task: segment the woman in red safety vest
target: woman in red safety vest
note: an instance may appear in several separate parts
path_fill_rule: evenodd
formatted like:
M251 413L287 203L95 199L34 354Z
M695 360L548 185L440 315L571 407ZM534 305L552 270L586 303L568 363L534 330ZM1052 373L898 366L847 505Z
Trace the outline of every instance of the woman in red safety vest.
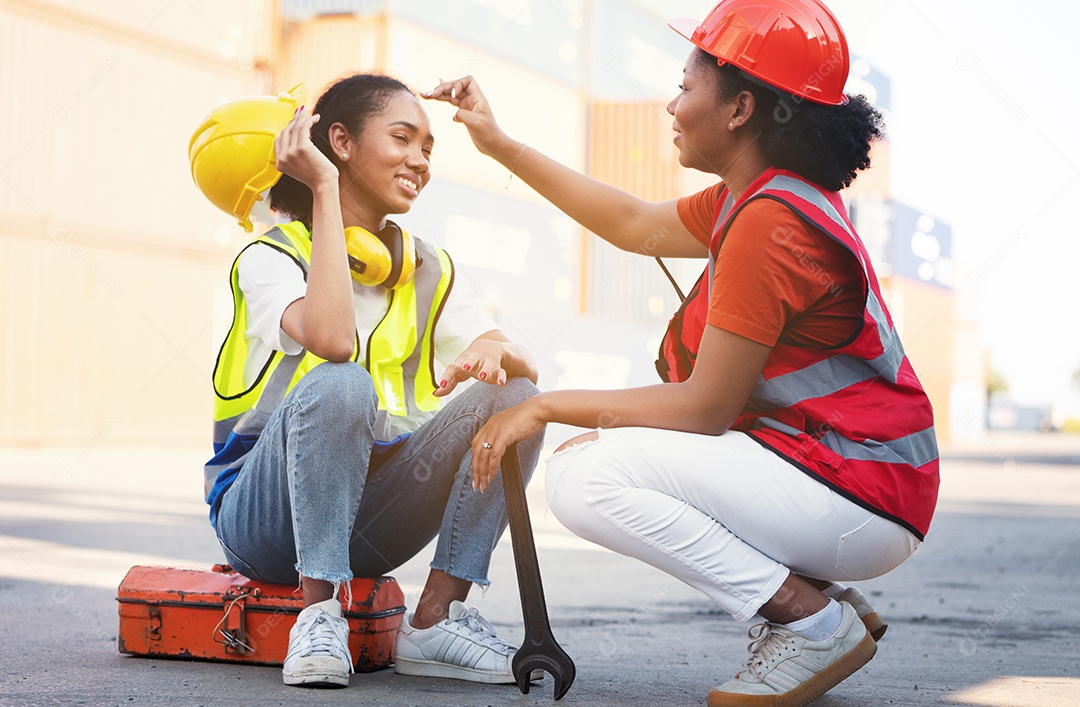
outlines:
M651 256L708 257L708 267L669 325L657 366L665 384L627 390L546 392L492 418L473 439L474 452L493 446L472 470L481 487L493 481L501 451L552 421L597 429L566 442L547 463L547 492L553 512L569 529L587 539L660 568L706 594L740 622L759 615L766 621L753 627L747 668L709 693L709 704L800 705L816 698L870 661L887 626L860 592L840 582L868 579L891 571L913 553L927 533L938 496L938 455L931 407L899 340L865 248L847 217L839 192L870 164L870 147L883 133L882 116L862 97L842 93L850 65L846 40L836 18L818 0L722 0L702 22L675 19L670 26L693 43L676 97L668 105L682 166L718 175L721 182L697 194L664 203L650 203L577 173L506 135L495 122L489 105L472 76L442 83L425 96L453 103L478 150L496 159L581 225L622 249Z

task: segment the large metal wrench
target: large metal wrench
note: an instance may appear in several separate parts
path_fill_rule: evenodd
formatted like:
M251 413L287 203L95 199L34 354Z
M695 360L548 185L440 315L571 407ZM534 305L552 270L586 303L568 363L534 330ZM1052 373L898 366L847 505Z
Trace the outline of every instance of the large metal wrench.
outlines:
M541 669L551 674L554 679L554 700L560 700L573 684L576 672L575 663L552 636L528 510L524 484L517 452L517 445L509 445L502 461L503 484L525 626L525 637L512 662L512 670L522 694L528 694L530 687L530 675L534 669Z

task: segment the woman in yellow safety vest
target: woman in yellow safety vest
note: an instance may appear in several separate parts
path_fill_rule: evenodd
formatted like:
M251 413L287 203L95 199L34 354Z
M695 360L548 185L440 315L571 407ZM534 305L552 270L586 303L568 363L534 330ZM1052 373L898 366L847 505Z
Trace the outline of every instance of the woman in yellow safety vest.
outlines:
M442 83L425 96L450 102L479 150L496 159L583 226L622 249L650 256L707 257L710 263L668 328L657 367L665 384L620 391L550 391L495 416L479 431L473 446L494 448L473 469L481 486L496 478L499 456L507 446L552 422L603 428L568 441L547 463L547 492L552 511L569 529L590 540L648 563L697 588L740 622L764 617L752 630L748 667L709 692L709 705L804 705L869 662L886 625L859 591L840 582L873 578L895 568L915 551L930 526L938 490L938 456L931 406L902 348L865 248L853 229L839 194L869 162L870 145L882 135L882 116L862 97L844 95L850 56L840 24L819 0L721 0L703 21L676 20L669 24L693 44L677 95L668 105L681 165L715 175L722 181L696 195L652 204L575 172L502 133L480 88L470 76Z
M491 553L507 523L502 488L482 492L473 484L471 439L492 415L536 395L536 367L530 355L507 338L464 290L453 288L453 263L445 252L410 236L387 217L407 212L429 182L433 139L427 112L406 85L386 76L357 74L331 84L311 110L300 106L274 143L277 167L284 175L270 191L271 208L286 219L243 250L232 267L234 321L215 366L215 457L206 465L207 495L213 523L229 563L248 578L301 585L305 606L292 630L282 673L286 685L347 686L353 666L338 590L355 575L376 576L392 571L438 537L430 573L415 610L401 624L394 655L397 673L514 684L511 663L514 651L479 613L463 604L472 584L486 585ZM519 446L523 473L531 475L543 441L540 430ZM440 408L439 399L470 379L478 381ZM205 128L212 132L224 122L214 118ZM435 360L446 366L437 376Z

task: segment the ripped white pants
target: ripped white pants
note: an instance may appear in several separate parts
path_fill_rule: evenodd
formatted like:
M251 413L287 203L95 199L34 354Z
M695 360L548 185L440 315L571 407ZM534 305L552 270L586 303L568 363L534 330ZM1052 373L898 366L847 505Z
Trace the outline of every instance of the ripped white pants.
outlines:
M776 593L791 571L804 576L840 582L873 578L891 570L912 554L920 542L912 532L853 503L745 435L734 431L715 436L647 428L599 429L599 440L574 446L552 456L547 462L546 485L549 505L560 522L577 535L612 550L643 561L701 591L741 623L747 621Z

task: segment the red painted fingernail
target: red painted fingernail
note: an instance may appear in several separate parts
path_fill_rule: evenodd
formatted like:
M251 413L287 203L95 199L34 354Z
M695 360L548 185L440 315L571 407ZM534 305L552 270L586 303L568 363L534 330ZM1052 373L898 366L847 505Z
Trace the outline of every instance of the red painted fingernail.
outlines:
M444 380L440 381L440 387L445 387L447 386L447 382L444 378Z
M471 367L469 364L465 364L462 366L463 370L467 371L471 369Z
M487 376L486 372L481 372L479 375L479 379L481 380L485 380Z
M505 379L501 379L498 381L498 385L501 386L505 385Z

